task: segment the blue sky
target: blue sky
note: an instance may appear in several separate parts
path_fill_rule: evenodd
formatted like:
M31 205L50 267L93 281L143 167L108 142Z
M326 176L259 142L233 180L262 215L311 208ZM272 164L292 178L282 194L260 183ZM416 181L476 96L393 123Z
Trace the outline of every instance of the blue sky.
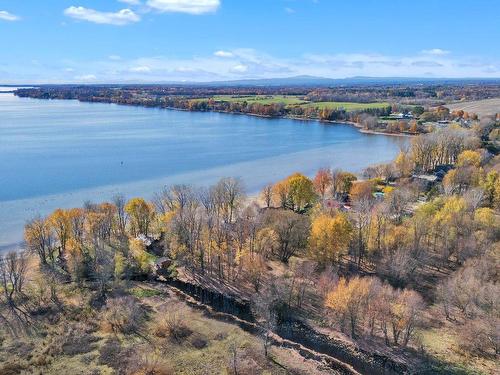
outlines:
M0 83L121 82L206 81L310 75L337 78L357 76L454 77L500 77L500 1L492 0L168 0L0 0Z

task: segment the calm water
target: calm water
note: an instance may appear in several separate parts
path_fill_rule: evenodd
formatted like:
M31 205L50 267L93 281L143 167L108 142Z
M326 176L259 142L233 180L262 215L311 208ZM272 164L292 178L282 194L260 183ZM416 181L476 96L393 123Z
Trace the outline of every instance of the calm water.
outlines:
M403 138L361 134L352 126L338 124L332 125L283 119L267 119L227 114L186 112L70 101L53 101L19 98L7 93L0 93L0 249L10 247L22 239L22 229L25 221L37 214L45 215L57 207L80 206L86 200L100 201L108 199L119 192L129 197L138 195L149 197L165 185L177 183L210 184L225 176L241 177L250 193L256 192L267 183L278 180L295 171L312 175L318 168L326 166L337 167L356 172L371 164L391 160L407 140Z

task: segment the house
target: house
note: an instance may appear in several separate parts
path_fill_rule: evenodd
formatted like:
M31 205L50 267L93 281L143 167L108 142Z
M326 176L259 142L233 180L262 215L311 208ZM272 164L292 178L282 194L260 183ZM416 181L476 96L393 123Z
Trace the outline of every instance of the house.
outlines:
M170 258L165 257L161 257L155 262L154 267L154 271L156 275L161 276L167 277L170 276L170 267L172 266L173 262Z
M420 183L421 186L427 191L431 189L438 180L438 177L432 174L421 174L417 175L413 175L412 177L412 181Z
M324 207L327 208L334 210L343 211L345 211L344 212L349 210L352 208L350 206L340 202L338 200L329 198L324 200Z
M433 175L436 176L438 181L442 181L444 177L453 167L454 166L450 164L446 164L444 165L440 165L436 166L433 172Z
M413 119L414 116L413 116L412 112L409 112L405 113L392 113L388 116L392 119Z

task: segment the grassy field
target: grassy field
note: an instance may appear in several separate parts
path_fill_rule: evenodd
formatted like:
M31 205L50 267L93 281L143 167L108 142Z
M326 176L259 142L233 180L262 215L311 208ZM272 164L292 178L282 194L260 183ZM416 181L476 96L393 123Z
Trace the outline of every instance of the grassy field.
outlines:
M297 105L307 103L307 101L305 101L298 96L294 96L290 95L289 96L279 95L266 95L244 96L240 96L222 95L220 96L214 96L213 99L217 101L237 102L244 103L242 102L253 103L257 103L265 105L280 103L284 103L286 105Z
M391 105L385 102L364 103L342 102L311 102L304 100L301 96L291 95L264 95L242 96L220 95L212 97L213 100L218 101L241 103L245 102L250 103L257 103L265 105L281 103L285 104L287 106L300 106L306 108L317 108L321 109L325 108L334 109L338 109L342 108L348 111L376 108L383 108ZM194 99L194 100L199 101L206 100L206 98Z
M458 110L463 110L467 112L471 112L475 113L480 117L493 115L500 112L500 98L495 98L493 99L489 99L474 101L455 103L446 105L451 111Z
M437 328L425 330L418 333L422 344L426 351L431 354L435 358L442 361L442 364L433 369L436 374L472 375L490 374L494 374L497 364L493 358L488 359L471 355L466 355L460 351L455 335L445 327L439 329Z
M300 375L319 375L336 374L331 370L323 369L320 363L305 359L296 351L275 346L270 347L270 359L264 356L262 339L241 329L236 325L209 318L201 311L191 307L169 290L161 286L157 287L136 283L127 291L138 298L137 304L147 313L135 332L124 333L111 330L105 315L84 308L87 295L83 295L72 286L67 286L59 296L66 306L57 320L42 327L38 334L20 337L0 336L0 375L29 374L37 375L76 374L97 374L106 375L121 374L200 375L211 374L232 375L236 366L238 374L275 375L295 374ZM184 327L182 333L174 337L167 334L169 325ZM121 309L118 316L124 316Z
M348 111L360 110L364 109L383 108L391 105L385 102L364 103L342 102L309 102L303 106L308 107L317 108L321 109L325 108L332 109L338 109L342 108Z

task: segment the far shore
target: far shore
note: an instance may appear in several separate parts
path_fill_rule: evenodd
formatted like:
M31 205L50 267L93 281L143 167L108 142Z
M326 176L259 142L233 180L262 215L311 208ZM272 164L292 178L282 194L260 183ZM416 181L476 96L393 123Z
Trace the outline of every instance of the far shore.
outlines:
M251 113L234 112L214 110L204 111L192 111L187 109L174 107L159 107L155 106L151 107L138 104L133 104L109 102L91 101L82 101L78 99L44 99L47 100L76 100L87 103L92 103L113 104L127 106L132 106L146 108L153 108L164 109L188 112L207 112L249 116L271 119L287 119L301 121L314 121L327 124L344 124L352 126L358 129L359 132L366 134L390 136L403 137L413 137L419 134L399 133L390 133L381 131L365 129L360 125L352 121L340 120L322 120L314 118L307 118L296 116L273 116ZM16 94L14 90L13 94ZM38 98L30 98L34 99ZM29 98L31 97L24 97Z
M175 110L189 112L207 112L249 116L271 119L287 119L299 121L313 121L322 123L327 124L343 124L352 126L358 129L358 131L365 134L380 135L402 137L413 137L419 134L399 133L391 133L373 130L365 129L360 125L356 123L351 121L341 120L323 120L312 118L307 118L295 116L273 116L251 113L210 110L211 111L192 111L187 109L172 107L164 107L162 109ZM117 103L111 103L113 104L124 105L139 106L141 105ZM140 106L145 108L161 108L163 107L154 107Z

